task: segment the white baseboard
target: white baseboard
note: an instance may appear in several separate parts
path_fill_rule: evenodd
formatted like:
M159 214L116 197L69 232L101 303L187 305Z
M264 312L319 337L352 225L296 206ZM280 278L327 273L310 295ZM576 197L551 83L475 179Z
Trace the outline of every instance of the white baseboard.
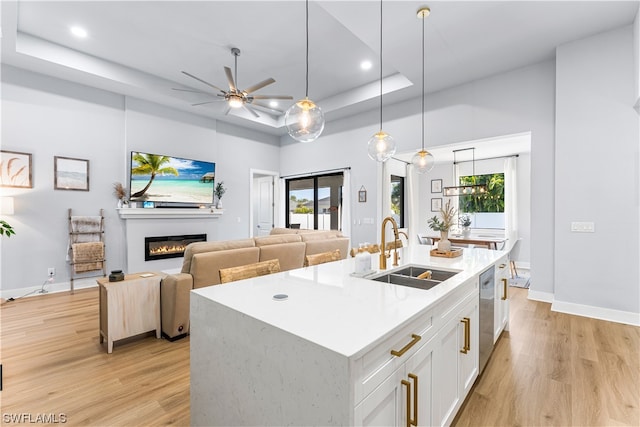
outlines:
M551 309L553 311L597 319L636 326L640 326L640 313L636 313L585 305L555 300L554 299Z
M0 290L0 298L7 300L11 298L16 299L24 297L30 297L44 294L40 292L43 288L41 284L40 286L34 286L21 288L5 289ZM46 283L44 287L45 293L54 293L70 291L70 282L54 282L52 283ZM89 278L75 279L74 282L74 289L76 290L86 288L97 287L96 277Z
M537 291L529 289L528 294L528 299L547 303L553 303L554 299L554 294L549 292L545 292Z

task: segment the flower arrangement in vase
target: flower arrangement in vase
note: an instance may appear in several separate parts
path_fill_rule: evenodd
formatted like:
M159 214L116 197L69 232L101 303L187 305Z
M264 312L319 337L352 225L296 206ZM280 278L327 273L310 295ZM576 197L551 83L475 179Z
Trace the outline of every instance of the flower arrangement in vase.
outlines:
M126 189L121 183L117 182L113 184L114 192L114 194L118 200L118 202L117 207L120 208L124 207L128 205L128 201L126 195Z
M428 224L431 229L435 231L439 231L441 233L441 237L437 244L439 251L449 251L451 248L451 243L448 239L448 233L455 223L456 213L456 209L451 204L451 200L447 200L445 206L440 209L440 215L441 219L436 216L434 216L428 220Z
M470 215L466 214L463 214L459 219L459 223L462 228L462 232L464 237L469 237L470 233L470 228L472 221Z

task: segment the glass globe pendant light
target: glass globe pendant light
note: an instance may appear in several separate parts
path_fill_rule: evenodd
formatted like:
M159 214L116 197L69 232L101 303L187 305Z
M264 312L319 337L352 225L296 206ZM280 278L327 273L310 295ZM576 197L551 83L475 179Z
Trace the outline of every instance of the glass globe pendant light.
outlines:
M380 2L380 85L380 131L374 134L368 141L368 154L370 158L378 162L385 162L395 154L396 150L396 142L391 136L382 130L383 116L382 114L383 110L382 104L383 92L382 83L383 85L383 76L382 71L383 63L382 59L383 47L383 20L382 0Z
M425 132L425 22L426 18L430 15L430 10L428 7L424 7L418 10L417 16L423 20L422 27L422 148L412 158L411 162L415 169L420 174L424 174L432 170L435 162L432 154L425 150L424 146Z
M322 132L325 124L324 115L320 107L308 98L309 64L309 9L308 0L306 0L306 81L305 98L296 102L286 111L285 118L285 122L289 135L294 139L301 142L311 142L318 138Z

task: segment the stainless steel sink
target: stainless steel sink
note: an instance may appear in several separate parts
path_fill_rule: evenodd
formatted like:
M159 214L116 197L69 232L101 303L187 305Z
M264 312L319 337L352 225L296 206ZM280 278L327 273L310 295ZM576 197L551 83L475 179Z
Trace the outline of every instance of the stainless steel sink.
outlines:
M408 266L400 269L382 274L375 277L370 277L371 280L403 286L407 286L427 290L432 288L459 273L453 271L439 270L423 266ZM431 271L431 277L423 279L417 277L428 271Z
M373 280L386 283L389 283L402 286L407 286L427 290L432 288L442 282L428 279L418 279L414 277L391 273L371 279Z
M413 277L417 277L426 272L427 271L431 271L431 280L442 282L452 277L458 273L444 270L439 270L427 267L419 266L410 266L394 272L392 273Z

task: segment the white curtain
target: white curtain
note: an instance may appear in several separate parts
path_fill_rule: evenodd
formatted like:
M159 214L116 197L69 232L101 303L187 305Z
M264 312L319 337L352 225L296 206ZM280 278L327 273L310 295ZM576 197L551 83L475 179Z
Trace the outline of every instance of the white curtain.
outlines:
M419 184L419 180L414 171L415 167L411 164L407 164L406 167L407 192L408 202L407 206L408 214L408 228L407 233L409 236L408 241L410 245L421 243L418 240L417 235L420 231L418 226L419 222L419 208L420 206L418 198L419 190L417 187Z
M504 159L505 197L505 235L508 239L505 249L513 247L518 239L518 227L517 220L518 216L517 197L517 158L513 156Z
M347 237L351 238L351 207L353 202L352 198L352 194L356 194L351 187L351 174L349 169L345 169L343 173L343 177L342 204L341 208L342 210L342 234Z

